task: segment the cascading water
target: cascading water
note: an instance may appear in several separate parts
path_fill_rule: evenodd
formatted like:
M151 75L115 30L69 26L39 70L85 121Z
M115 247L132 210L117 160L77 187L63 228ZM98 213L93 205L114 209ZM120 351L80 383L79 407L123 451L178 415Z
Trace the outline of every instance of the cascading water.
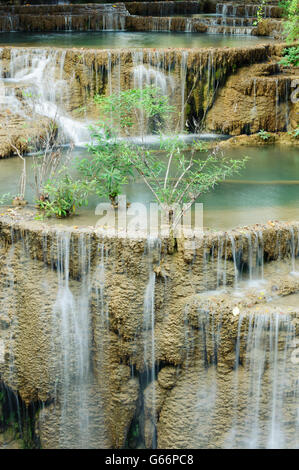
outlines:
M182 55L181 66L181 112L180 117L181 123L180 128L182 133L183 132L185 128L185 115L186 95L185 91L186 85L187 67L188 53L187 51L183 51Z
M100 388L96 381L92 368L91 355L91 346L92 342L91 331L91 296L92 276L90 260L90 240L88 235L81 234L76 245L71 242L70 232L57 232L57 263L55 260L52 268L57 270L57 280L58 286L56 302L53 306L53 323L52 327L53 335L53 356L55 360L53 366L57 371L57 377L54 415L58 422L59 435L56 439L59 448L92 448L103 444L106 440ZM96 308L100 309L102 319L104 310L103 293L104 266L102 258L99 264L100 268L95 271L94 278L101 285L100 304L96 303ZM74 283L70 278L70 264L76 253L78 257L78 268L80 275L80 283ZM40 423L47 422L48 416L42 410L40 416Z
M36 115L40 115L45 116L56 121L65 136L76 144L89 139L88 123L70 118L64 108L70 92L69 87L63 76L63 72L65 55L65 51L43 49L34 49L25 52L21 49L11 49L9 73L5 78L1 76L2 82L5 88L5 98L8 97L7 102L7 106L13 104L13 110L17 113L30 119ZM19 99L19 91L20 87L22 91L22 100Z
M288 233L284 235L280 232L277 232L276 239L275 259L279 262L273 264L264 262L267 257L264 246L265 242L262 230L241 231L237 236L233 233L222 236L218 235L213 242L212 246L206 242L203 245L201 254L202 264L202 273L203 283L205 290L211 290L218 289L220 293L224 288L234 287L236 295L244 292L244 288L257 289L265 287L275 272L279 272L298 277L299 231L297 224L288 227ZM284 249L281 254L281 247L284 242ZM281 240L286 236L286 241Z
M58 286L57 299L53 309L54 315L53 319L57 329L57 334L61 342L61 354L62 362L60 371L61 375L59 387L61 404L60 440L60 446L64 448L72 446L82 448L88 446L89 438L89 424L87 386L90 370L89 361L90 341L89 336L90 332L89 295L89 288L90 284L89 273L90 269L89 264L88 247L87 240L81 239L79 250L83 273L87 270L87 275L83 274L80 293L76 299L70 287L69 274L69 267L71 252L70 237L69 233L58 234L57 244L58 252L57 268L58 278Z
M155 314L155 296L156 274L154 271L153 258L158 258L154 261L159 261L160 257L161 246L158 239L148 238L146 246L146 251L145 255L148 259L148 263L149 277L144 296L143 315L143 330L146 336L144 342L144 359L146 378L146 384L150 384L147 406L150 410L153 430L152 443L153 448L156 448L156 432L155 428L157 423L156 400L156 387L155 383L156 379L156 348L155 327L156 323Z
M131 241L98 237L97 233L48 228L45 232L6 232L10 246L0 243L1 254L6 249L5 263L0 256L3 294L0 300L0 335L7 340L6 356L10 362L0 366L1 377L10 388L26 393L42 402L36 419L44 447L91 448L124 445L129 427L136 433L136 423L147 447L158 447L163 445L163 427L174 409L175 421L181 406L187 421L183 433L187 433L189 445L197 447L298 447L298 382L298 376L293 355L296 345L298 313L293 310L288 312L288 298L280 311L282 299L270 285L263 299L257 295L236 296L235 288L242 289L242 281L268 276L268 263L264 264L264 256L270 251L278 267L283 261L288 267L285 279L296 289L296 278L290 275L298 253L298 226L284 225L277 238L280 248L276 250L272 232L255 229L206 236L186 267L180 248L172 257L165 249L166 245L155 239ZM124 418L123 434L115 436L118 425L116 407ZM208 292L213 279L220 286L226 283L226 289ZM32 334L43 339L36 349L32 342ZM9 319L3 333L4 313ZM17 403L21 410L23 404L16 393ZM176 436L175 426L169 435ZM135 397L131 402L132 386ZM26 365L21 361L26 354ZM175 399L176 406L168 402Z
M122 89L126 89L129 85L122 79L123 61L127 63L127 56L123 60L121 51L104 51L106 56L99 66L96 62L90 64L89 56L87 52L76 58L76 71L70 68L71 57L69 51L57 49L24 49L12 48L9 57L2 60L4 64L1 68L1 97L3 94L4 104L17 115L27 119L37 119L40 114L56 121L61 132L67 142L71 141L76 145L82 145L90 140L89 125L95 122L96 116L92 98L97 92L106 94L119 93ZM188 52L184 50L172 64L164 51L131 51L130 56L132 64L132 71L130 75L130 86L141 89L146 85L153 85L161 89L161 93L169 97L170 103L180 109L180 131L185 131L185 107ZM143 135L155 133L155 129L151 129L146 122L142 119L137 135ZM0 51L3 58L5 50ZM177 68L174 74L173 65Z
M133 55L133 78L134 88L142 90L146 86L152 85L160 89L163 96L168 96L170 102L171 102L173 93L175 89L175 83L173 77L169 74L167 75L163 69L163 56L161 57L159 53L156 53L154 58L149 55L148 59L148 63L145 63L144 58L144 52L135 52ZM148 122L146 122L143 114L141 112L139 127L139 135L144 137L148 130Z
M291 360L292 344L294 337L294 327L291 317L277 313L273 314L259 313L252 316L240 315L239 321L236 356L236 368L234 380L234 392L235 400L233 414L233 440L225 443L230 447L255 448L273 448L296 447L296 436L289 433L296 423L296 417L293 413L296 409L296 396L290 393L296 372L294 365ZM242 341L241 332L245 329L246 335L246 347L243 357L240 351Z

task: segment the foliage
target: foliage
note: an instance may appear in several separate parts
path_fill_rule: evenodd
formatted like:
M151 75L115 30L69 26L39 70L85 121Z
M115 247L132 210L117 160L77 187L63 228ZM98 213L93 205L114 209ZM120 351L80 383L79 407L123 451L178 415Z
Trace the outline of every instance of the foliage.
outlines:
M293 130L288 132L288 134L297 139L299 139L299 125L297 128Z
M207 142L199 140L197 141L196 142L196 150L199 152L208 152L209 147Z
M258 132L259 137L265 141L267 141L271 136L271 134L266 131L262 129Z
M298 0L284 0L279 3L279 6L283 8L284 12L285 19L284 24L284 31L287 43L290 43L298 40L299 36L299 5Z
M147 86L143 89L133 89L122 91L118 94L113 94L109 97L102 95L96 95L95 100L99 108L99 113L104 117L104 121L112 130L112 125L118 135L121 130L128 136L131 130L136 122L144 138L144 119L151 120L152 130L158 133L161 129L166 118L169 114L174 112L174 108L169 105L167 96L162 95L159 88L152 86Z
M96 143L90 148L95 157L88 166L86 159L81 165L81 171L87 178L91 176L98 189L99 194L111 197L112 181L112 175L117 175L114 187L116 192L120 190L120 183L127 183L129 178L134 176L133 170L144 182L168 218L168 220L173 227L179 222L184 211L188 210L200 195L211 189L218 183L242 168L246 160L235 160L228 157L218 150L208 153L204 159L198 154L208 151L203 142L188 144L176 135L166 136L161 133L163 123L167 123L167 117L173 112L173 108L169 106L167 97L161 96L159 90L152 87L147 87L142 90L131 90L122 92L118 95L97 97L97 101L100 105L102 116L106 116L105 124L100 123L95 134L97 139ZM125 135L130 136L130 129L139 121L140 117L144 120L154 119L155 127L160 135L160 149L163 153L148 148L142 138L141 143L137 143L130 139L119 139L119 132L123 131ZM180 209L184 202L185 207Z
M254 27L255 26L261 22L264 19L265 15L265 7L268 2L266 1L268 0L261 0L261 2L259 6L257 8L257 20L253 22Z
M117 197L120 193L122 185L128 183L133 177L132 158L136 151L135 146L127 140L121 139L120 134L130 138L132 128L137 125L142 133L145 128L145 122L151 121L151 125L157 132L163 124L166 115L174 110L168 103L167 97L161 95L158 89L148 85L144 90L133 89L109 96L96 96L95 100L102 118L92 129L92 135L93 143L89 145L88 149L92 156L91 160L87 159L81 160L78 167L81 174L88 180L94 183L96 193L98 197L109 197L113 205L117 206ZM140 137L144 139L144 133Z
M37 200L38 207L41 209L46 217L54 217L63 218L74 214L77 205L78 207L88 204L88 195L90 191L90 185L77 179L74 179L67 171L64 167L59 173L57 177L48 180L43 189L44 196L40 199Z
M176 138L171 138L169 141L161 139L161 149L165 150L166 159L158 159L156 152L151 150L142 151L134 161L134 165L138 172L157 200L162 208L168 212L168 221L176 225L179 221L182 215L181 205L185 204L184 210L187 211L196 200L204 193L213 188L218 183L239 170L243 167L244 161L233 160L223 154L219 149L215 149L203 158L199 157L197 142L193 143L192 148L181 142Z
M62 153L61 148L61 143L57 138L57 127L54 120L49 125L43 137L41 137L41 146L43 150L42 153L38 154L33 157L33 164L34 186L37 199L43 199L43 188L47 181L54 177L60 168L67 163L71 156L71 146L69 152Z
M299 64L299 46L294 46L286 48L285 48L283 52L283 56L284 56L279 63L285 66L298 66Z
M99 127L94 129L92 135L94 142L88 146L88 150L92 155L92 159L83 159L79 162L78 169L79 171L89 183L93 184L95 192L99 198L110 196L109 197L113 205L117 205L116 199L120 192L122 185L128 183L130 175L133 177L131 163L128 157L128 145L124 142L118 142L115 135L104 124L98 124Z

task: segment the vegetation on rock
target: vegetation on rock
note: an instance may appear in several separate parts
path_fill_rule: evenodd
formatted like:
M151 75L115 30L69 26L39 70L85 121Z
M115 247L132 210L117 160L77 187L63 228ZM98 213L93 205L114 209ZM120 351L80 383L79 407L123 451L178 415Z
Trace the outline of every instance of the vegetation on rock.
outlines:
M279 63L285 66L298 66L299 64L299 46L292 46L284 49L283 53L283 57Z
M258 134L261 139L265 141L269 140L269 139L271 136L272 135L268 132L262 129L258 132Z
M299 35L299 4L297 0L284 0L279 4L284 10L285 21L284 22L284 35L288 44L295 42L293 41L298 41ZM280 63L286 66L299 66L299 44L288 47L284 50L284 56Z
M76 207L88 204L88 195L90 191L90 188L88 184L78 179L74 178L70 175L65 167L58 172L57 177L53 178L46 183L43 188L43 197L37 201L39 207L44 213L45 217L50 217L54 216L60 218L67 217L75 213Z

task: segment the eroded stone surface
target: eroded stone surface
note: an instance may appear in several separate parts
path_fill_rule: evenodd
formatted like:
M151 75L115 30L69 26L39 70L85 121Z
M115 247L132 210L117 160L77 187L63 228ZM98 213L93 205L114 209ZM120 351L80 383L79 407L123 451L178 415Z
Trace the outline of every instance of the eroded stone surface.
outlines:
M90 447L121 447L125 444L133 417L138 413L144 415L144 444L151 448L157 431L158 446L163 448L222 447L231 445L234 415L232 403L237 395L242 401L248 394L250 370L245 365L250 318L286 316L293 321L295 335L299 334L299 312L296 302L287 302L299 289L298 277L289 274L292 234L298 225L272 223L223 233L206 233L192 248L181 240L171 254L167 250L167 240L147 252L145 239L126 239L108 238L96 232L83 230L69 231L71 252L69 268L70 277L69 286L75 300L81 293L82 281L82 246L87 246L90 286L89 303L92 375L86 384L87 401L90 414L90 436L84 436ZM64 416L63 391L60 385L62 341L59 318L54 315L53 308L58 298L58 281L55 267L59 259L59 247L64 233L56 229L32 220L22 221L22 210L17 210L14 217L0 217L1 311L6 323L0 334L5 343L5 361L0 366L1 380L18 392L27 403L40 400L46 404L40 414L36 430L43 447L71 446L70 437L80 432L76 414ZM265 260L264 273L271 281L260 287L248 287L239 293L232 287L235 282L235 270L233 262L232 237L242 263L248 263L248 232L253 237L257 230L262 234ZM158 264L164 265L167 277L156 276L155 285L154 351L151 325L145 328L144 301L151 271ZM217 287L217 271L214 266L221 240L226 244L226 250L219 252L219 258L226 255L227 285L224 291L206 292ZM237 338L240 362L238 393L234 393ZM75 388L66 395L74 403L82 401L82 389ZM290 427L294 424L294 402L288 398ZM283 332L279 334L279 354L283 354L286 338ZM152 358L158 369L157 381L151 382ZM70 372L76 376L75 362L69 361ZM295 377L290 374L289 392L293 390ZM246 429L238 441L241 446L246 440ZM268 390L266 386L263 402L266 408ZM245 415L241 413L237 424L241 425ZM278 235L280 240L279 251L276 242ZM246 402L243 407L239 404L246 415ZM283 266L277 271L278 262ZM144 382L146 375L150 382ZM103 287L103 267L105 274Z

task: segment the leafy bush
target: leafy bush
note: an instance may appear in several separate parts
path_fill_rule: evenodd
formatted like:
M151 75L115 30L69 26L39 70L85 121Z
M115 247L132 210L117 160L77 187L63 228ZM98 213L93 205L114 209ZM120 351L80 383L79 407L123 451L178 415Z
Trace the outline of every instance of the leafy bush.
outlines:
M285 19L284 24L284 32L287 42L290 43L298 40L299 36L299 5L298 0L283 0L278 4L283 8L284 12Z
M125 142L118 142L115 134L103 123L98 125L98 128L94 129L92 135L94 142L87 147L92 156L90 160L86 158L80 161L78 167L79 171L89 183L93 184L96 195L100 198L108 196L115 207L117 204L117 197L120 193L121 187L129 181L129 177L133 176L131 163L128 157L128 147Z
M179 136L172 134L168 136L162 135L163 124L167 122L174 109L168 105L167 97L161 95L160 90L152 87L147 87L142 90L131 90L122 92L118 95L102 96L97 98L103 120L96 128L94 134L97 142L89 147L94 157L90 163L86 160L82 161L79 166L81 173L96 186L97 195L109 197L114 204L115 196L119 193L121 184L126 183L137 174L143 181L159 204L172 228L178 224L184 211L188 210L201 194L211 189L218 183L244 166L246 159L240 160L234 160L226 156L218 150L208 153L204 159L198 155L207 150L202 142L189 144L185 143ZM160 152L149 148L145 145L142 134L141 143L137 143L130 139L130 131L136 122L140 124L141 120L150 122L160 136ZM125 139L120 139L120 132L129 138ZM186 204L181 210L182 203ZM146 127L140 126L143 131Z
M88 149L92 156L91 160L85 159L80 161L78 168L83 177L93 183L98 197L109 197L113 206L117 207L117 197L120 193L122 185L127 184L134 176L132 160L138 148L124 138L131 138L131 132L135 125L141 130L141 141L144 137L144 131L148 122L157 133L163 125L165 117L174 110L168 103L167 97L163 96L158 88L148 86L143 89L132 89L108 96L96 96L95 98L102 120L92 127L92 135L93 143L89 145Z
M288 134L297 139L299 139L299 125L297 128L293 130L288 132Z
M255 26L262 21L265 17L266 16L265 13L266 10L265 9L267 2L268 4L267 0L261 0L261 2L259 6L257 8L257 20L253 22L254 27Z
M76 207L88 204L88 195L91 189L90 185L80 180L75 179L67 173L65 169L60 172L64 171L64 175L58 175L58 177L48 181L43 188L43 197L37 201L38 206L46 217L53 217L64 218L74 214Z
M299 46L292 46L294 47L289 47L284 49L283 54L284 57L283 57L279 63L285 66L298 66L299 64Z
M262 129L262 131L261 129L258 133L259 137L265 141L267 141L271 136L271 134L266 131Z

